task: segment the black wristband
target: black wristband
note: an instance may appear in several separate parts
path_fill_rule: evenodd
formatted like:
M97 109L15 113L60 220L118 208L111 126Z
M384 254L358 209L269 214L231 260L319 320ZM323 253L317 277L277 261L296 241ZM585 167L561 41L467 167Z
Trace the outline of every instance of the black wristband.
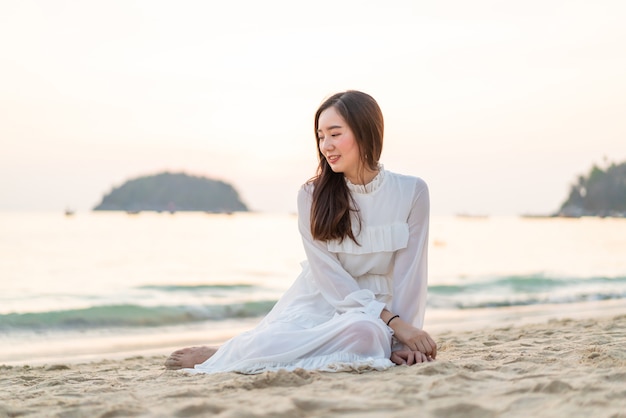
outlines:
M387 324L388 327L389 325L393 319L398 318L399 318L399 315L395 315L393 316L388 320L386 324Z

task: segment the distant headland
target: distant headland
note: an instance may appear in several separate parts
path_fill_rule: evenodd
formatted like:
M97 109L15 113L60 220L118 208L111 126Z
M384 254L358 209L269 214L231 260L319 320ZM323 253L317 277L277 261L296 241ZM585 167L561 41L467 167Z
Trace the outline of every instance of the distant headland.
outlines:
M123 185L115 188L103 198L101 203L94 207L93 211L125 211L132 213L143 211L171 212L180 211L199 211L221 213L248 211L234 187L222 181L180 173L163 172L158 174L140 177L126 181Z
M569 195L555 216L572 217L590 216L613 217L626 217L626 162L619 164L612 163L604 169L594 165L587 176L579 176L577 182L571 186Z

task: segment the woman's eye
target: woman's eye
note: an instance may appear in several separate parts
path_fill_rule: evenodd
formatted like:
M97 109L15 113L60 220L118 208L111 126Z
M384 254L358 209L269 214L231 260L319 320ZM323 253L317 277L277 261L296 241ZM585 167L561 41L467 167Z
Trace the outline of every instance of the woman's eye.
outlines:
M335 133L330 135L333 137L337 137L341 134L337 133Z

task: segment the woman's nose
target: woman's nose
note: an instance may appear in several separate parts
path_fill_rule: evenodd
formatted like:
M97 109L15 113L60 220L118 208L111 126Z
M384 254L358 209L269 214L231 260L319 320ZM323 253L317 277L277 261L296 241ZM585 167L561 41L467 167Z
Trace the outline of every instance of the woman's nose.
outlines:
M330 150L334 148L334 146L331 140L325 138L321 145L322 150Z

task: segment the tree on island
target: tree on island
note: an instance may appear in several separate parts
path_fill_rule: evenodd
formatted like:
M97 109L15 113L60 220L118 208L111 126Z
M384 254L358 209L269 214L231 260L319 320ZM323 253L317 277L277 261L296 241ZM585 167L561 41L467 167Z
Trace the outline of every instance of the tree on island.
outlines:
M225 212L248 211L246 205L241 201L237 192L232 186L222 181L188 175L184 173L173 173L166 172L158 174L129 180L121 186L114 189L102 198L102 202L92 210L99 211L99 210L116 211L121 210L130 212L147 211L192 211Z
M571 186L570 194L566 201L562 204L558 214L562 216L626 216L626 162L619 164L612 163L604 170L594 164L588 176L579 176L577 183Z

